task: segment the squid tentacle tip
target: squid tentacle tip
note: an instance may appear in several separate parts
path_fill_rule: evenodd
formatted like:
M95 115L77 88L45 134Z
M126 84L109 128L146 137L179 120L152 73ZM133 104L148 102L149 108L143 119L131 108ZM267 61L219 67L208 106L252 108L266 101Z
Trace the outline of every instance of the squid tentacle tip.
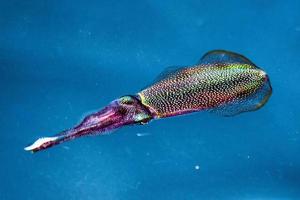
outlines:
M54 141L58 139L58 137L42 137L44 138L40 138L35 141L35 142L28 146L24 148L25 151L29 151L34 152L35 150L36 149L43 145L43 144Z

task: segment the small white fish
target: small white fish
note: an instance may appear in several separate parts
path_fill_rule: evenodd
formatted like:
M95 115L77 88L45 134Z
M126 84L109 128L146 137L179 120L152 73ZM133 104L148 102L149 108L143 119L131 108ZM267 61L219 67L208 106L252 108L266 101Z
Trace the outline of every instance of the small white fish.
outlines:
M147 136L151 135L151 133L150 133L138 133L136 134L138 137Z
M68 146L63 146L64 149L69 150L71 148Z

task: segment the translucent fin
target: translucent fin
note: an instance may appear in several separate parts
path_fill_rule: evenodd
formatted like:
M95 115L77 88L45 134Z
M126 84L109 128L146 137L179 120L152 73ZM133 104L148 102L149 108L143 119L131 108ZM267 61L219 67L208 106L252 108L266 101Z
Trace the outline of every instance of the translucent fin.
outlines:
M188 67L184 66L171 66L166 68L155 78L155 79L143 88L144 89L162 80L166 79L171 76L176 74L182 70Z
M224 104L215 108L209 110L210 112L215 113L222 116L226 116L227 117L236 115L243 112L253 111L258 109L262 107L267 101L271 95L272 91L269 81L267 81L257 92L251 95L244 99L238 99L226 104Z
M252 66L256 67L254 63L253 63L247 58L242 55L232 52L224 50L214 50L208 52L199 60L197 64L206 64L225 63L236 63L252 65Z

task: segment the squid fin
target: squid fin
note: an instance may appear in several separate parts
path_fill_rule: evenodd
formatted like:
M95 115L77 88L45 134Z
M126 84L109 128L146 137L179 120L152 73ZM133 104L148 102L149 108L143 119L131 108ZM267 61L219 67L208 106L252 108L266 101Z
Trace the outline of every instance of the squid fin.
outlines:
M170 66L166 68L149 84L147 85L142 89L144 89L154 84L170 77L178 73L184 69L188 67L185 66Z
M201 64L205 65L210 64L227 63L231 63L246 64L250 65L256 68L257 68L257 66L247 58L245 56L232 52L224 50L212 50L214 51L210 51L203 55L201 59L199 60L197 64Z
M232 102L228 103L226 103L217 107L213 108L209 110L210 112L215 113L219 115L228 117L236 115L243 112L247 112L257 110L263 106L267 101L271 95L272 91L272 89L268 81L263 86L262 88L261 88L253 94L248 97L244 99L238 99Z

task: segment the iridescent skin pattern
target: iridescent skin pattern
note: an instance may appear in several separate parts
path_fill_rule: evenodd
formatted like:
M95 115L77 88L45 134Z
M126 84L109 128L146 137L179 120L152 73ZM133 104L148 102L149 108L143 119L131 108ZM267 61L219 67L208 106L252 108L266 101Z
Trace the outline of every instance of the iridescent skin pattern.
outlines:
M249 65L231 64L213 64L215 65L197 66L185 69L173 75L138 93L142 99L142 103L151 108L158 117L167 117L200 110L211 109L216 107L239 99L243 99L258 91L266 82L266 76L264 72L256 69Z
M258 68L248 60L241 62L234 60L224 59L227 54L238 56L238 54L222 51L216 51L221 53L214 56L215 58L220 60L220 56L226 62L216 62L206 63L207 58L201 59L205 62L189 67L185 67L177 70L172 74L159 81L153 85L145 89L138 93L141 99L143 104L147 106L157 118L167 117L202 110L209 110L214 111L214 109L219 110L221 114L229 116L244 112L258 109L265 104L271 94L271 88L269 79L265 72ZM225 105L230 105L227 109Z
M36 152L67 141L86 135L92 135L103 134L126 125L139 124L145 124L153 119L168 117L198 111L207 110L225 116L232 116L243 112L256 110L262 107L268 100L272 92L272 90L269 79L265 72L257 67L249 60L243 56L232 52L224 51L212 51L205 54L197 64L192 66L180 67L171 70L168 68L155 83L135 95L127 95L113 101L108 105L99 111L85 117L81 123L73 128L67 130L53 136L40 138L26 148L27 151Z

